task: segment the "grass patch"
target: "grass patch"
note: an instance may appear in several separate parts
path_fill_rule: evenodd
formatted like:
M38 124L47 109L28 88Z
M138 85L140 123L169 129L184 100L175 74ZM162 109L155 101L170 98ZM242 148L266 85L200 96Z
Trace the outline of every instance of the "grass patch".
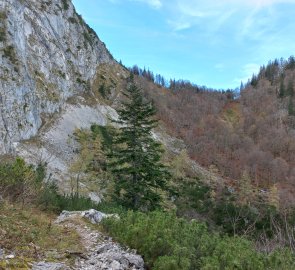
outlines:
M32 261L45 259L53 261L56 259L46 256L47 253L54 250L56 254L64 254L66 258L66 251L68 250L81 252L80 237L74 229L54 225L53 222L56 216L52 214L45 213L35 207L26 205L26 208L22 208L19 204L10 204L6 202L1 204L0 219L0 238L1 248L7 251L7 255L11 250L16 256L14 260L10 260L10 266L18 267L13 269L21 269L32 262ZM4 263L0 264L0 269L6 269Z

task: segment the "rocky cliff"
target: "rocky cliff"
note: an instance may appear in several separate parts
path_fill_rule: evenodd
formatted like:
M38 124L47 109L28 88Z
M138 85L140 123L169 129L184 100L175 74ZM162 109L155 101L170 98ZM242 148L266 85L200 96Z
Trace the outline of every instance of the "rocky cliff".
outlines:
M6 153L14 150L13 145L22 140L29 139L36 135L41 126L56 113L60 112L64 109L64 105L69 98L87 93L91 97L98 67L104 63L112 65L116 64L111 55L95 33L76 12L70 0L0 0L0 108L1 112L0 123L0 153Z

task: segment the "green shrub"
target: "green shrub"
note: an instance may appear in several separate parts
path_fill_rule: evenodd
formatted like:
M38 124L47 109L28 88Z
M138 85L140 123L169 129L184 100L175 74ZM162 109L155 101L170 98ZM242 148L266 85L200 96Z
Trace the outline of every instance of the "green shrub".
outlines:
M116 131L112 126L102 126L94 124L91 127L92 135L95 139L99 135L102 140L102 146L105 153L107 153L112 150L113 140L113 136Z
M18 62L16 54L14 47L10 45L11 46L8 46L3 49L4 54L4 58L5 57L9 59L11 63L16 65Z
M83 34L85 41L87 41L90 45L91 47L93 44L93 40L90 34L86 31L85 30ZM87 50L87 45L85 44L88 44L84 42L84 45Z
M292 251L288 249L281 249L279 250L275 250L269 257L265 258L265 269L272 269L276 270L277 269L284 270L295 269L295 262L294 253L290 252Z
M137 249L140 254L144 255L146 263L150 266L154 265L158 267L169 261L169 265L170 265L179 269L189 269L190 261L192 254L190 246L193 246L194 238L189 236L200 235L207 230L203 224L199 224L195 222L189 223L182 219L178 219L174 214L168 214L160 212L153 212L146 214L138 212L132 212L130 211L118 221L108 220L103 223L105 229L121 242L128 245L133 248Z
M69 20L69 22L73 24L77 24L78 23L76 19L73 17L71 17L67 20Z
M68 0L62 0L63 9L66 10L70 9L69 8Z
M251 242L241 237L222 236L209 231L204 224L194 221L190 222L180 218L177 218L175 214L160 212L141 213L130 211L121 216L120 220L109 219L103 221L103 228L117 240L124 244L136 249L144 258L148 268L159 270L174 270L178 269L185 270L202 269L206 270L233 269L248 270L271 269L295 269L295 261L294 254L287 250L280 251L278 250L269 255L257 252Z
M246 269L251 269L255 270L264 269L263 254L257 253L253 247L252 243L242 238L238 237L225 237L223 238L219 238L215 243L213 251L206 256L202 257L202 269L237 269L243 270Z
M99 86L98 90L101 96L105 99L110 95L110 91L109 87L105 86L104 82L103 84Z
M51 211L58 213L64 210L73 211L77 211L90 209L94 208L96 209L98 205L89 198L84 197L77 194L63 195L59 194L57 186L53 183L46 183L43 188L39 196L38 200L39 204L44 210Z
M26 164L24 160L20 158L16 158L15 160L10 160L0 163L0 192L3 196L13 200L19 200L23 202L26 200L32 200L35 196L37 188L37 184L36 180L37 174L33 167Z

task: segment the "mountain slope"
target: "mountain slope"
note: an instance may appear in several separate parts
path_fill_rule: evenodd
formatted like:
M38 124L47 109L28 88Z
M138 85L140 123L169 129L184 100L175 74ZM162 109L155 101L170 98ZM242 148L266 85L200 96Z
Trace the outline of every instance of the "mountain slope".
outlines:
M157 86L139 76L138 80L145 92L147 97L154 100L158 110L158 115L166 129L176 137L183 139L191 157L203 166L218 172L222 177L227 178L227 185L237 189L242 180L245 173L249 175L252 184L258 190L266 192L273 187L278 188L283 205L294 204L295 184L295 119L294 106L295 102L293 86L295 82L294 57L289 58L291 59L271 62L256 75L252 79L242 90L239 96L234 98L230 92L226 92L201 90L188 82L180 81L170 85L169 89Z
M75 153L78 146L72 138L75 128L89 128L93 122L107 126L109 118L117 117L115 109L120 102L120 92L124 87L130 72L116 62L92 29L88 26L76 12L70 0L57 1L2 0L0 4L0 84L0 134L0 154L15 153L23 157L30 163L46 161L52 177L62 183L70 177L69 166L76 157ZM206 91L206 88L199 88L183 81L179 83L174 81L168 89L155 84L150 79L135 75L138 84L144 89L146 98L154 100L158 110L158 115L163 124L158 137L165 145L171 138L165 134L165 129L172 135L183 140L181 148L187 148L191 158L208 169L204 170L197 165L199 171L208 178L208 171L216 173L227 179L230 186L237 186L244 172L248 172L254 185L259 189L268 188L275 184L280 184L281 198L291 201L292 193L285 196L286 192L294 189L295 169L294 116L291 111L291 101L295 100L287 92L294 80L294 58L284 63L274 62L262 68L260 73L242 90L240 98L234 99L231 92ZM167 147L173 151L172 143Z

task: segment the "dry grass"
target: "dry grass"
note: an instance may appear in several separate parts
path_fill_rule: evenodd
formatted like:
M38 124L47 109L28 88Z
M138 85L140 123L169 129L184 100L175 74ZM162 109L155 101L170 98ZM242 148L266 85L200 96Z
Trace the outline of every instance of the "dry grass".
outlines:
M125 79L130 75L124 68L119 65L101 64L97 69L96 73L91 89L94 95L98 100L102 100L109 105L112 103L112 102L118 95L124 87Z
M15 254L15 258L11 260L0 260L0 269L29 269L31 262L43 260L54 261L56 260L68 262L69 264L72 262L72 258L68 258L67 251L74 251L83 252L82 244L80 246L80 237L74 229L55 225L53 222L56 217L55 215L45 213L36 208L29 206L23 209L19 205L11 204L5 202L0 205L0 238L1 248L5 250L6 254Z
M224 108L222 115L223 119L231 125L234 126L238 125L240 123L241 119L240 104L237 102L233 101L233 102L227 104Z

